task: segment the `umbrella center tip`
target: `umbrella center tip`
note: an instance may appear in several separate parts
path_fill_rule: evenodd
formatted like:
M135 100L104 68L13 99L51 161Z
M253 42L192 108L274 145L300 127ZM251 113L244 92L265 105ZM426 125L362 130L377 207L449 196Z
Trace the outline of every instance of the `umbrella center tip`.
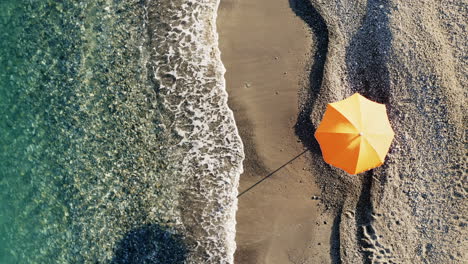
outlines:
M364 133L363 132L359 132L359 136L363 136Z

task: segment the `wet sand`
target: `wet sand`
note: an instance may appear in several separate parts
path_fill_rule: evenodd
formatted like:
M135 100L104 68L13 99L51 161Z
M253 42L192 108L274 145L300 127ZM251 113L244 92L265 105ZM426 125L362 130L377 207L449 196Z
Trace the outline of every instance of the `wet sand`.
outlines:
M270 264L299 263L330 263L329 249L331 224L329 217L320 213L324 210L318 206L319 201L310 198L319 193L310 168L310 153L294 132L299 112L299 91L306 85L310 67L311 51L314 46L312 34L304 21L293 12L288 1L278 0L261 0L257 1L241 0L222 0L218 15L218 29L223 62L227 70L225 77L229 98L229 106L233 109L238 127L245 147L246 159L244 163L244 173L241 177L239 191L240 193L281 167L278 171L262 182L239 197L239 208L237 214L237 232L236 236L237 248L235 263L266 263ZM314 131L310 131L311 138Z

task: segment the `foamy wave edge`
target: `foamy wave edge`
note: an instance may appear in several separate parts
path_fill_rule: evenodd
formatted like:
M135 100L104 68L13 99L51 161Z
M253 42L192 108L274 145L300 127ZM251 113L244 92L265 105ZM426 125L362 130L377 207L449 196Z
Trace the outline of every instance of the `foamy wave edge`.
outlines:
M232 194L234 201L231 207L230 213L230 221L227 222L225 227L227 240L227 252L230 258L230 263L234 263L234 255L237 246L235 241L236 231L236 214L238 207L238 197L237 199L240 176L244 171L243 166L243 162L245 158L244 146L241 138L239 132L232 109L230 109L228 103L228 99L229 95L227 91L225 78L226 68L225 68L221 58L221 51L219 48L219 35L217 29L217 20L219 7L221 0L216 0L215 6L212 18L212 30L215 38L216 54L215 52L216 62L218 65L218 69L222 73L221 83L223 95L224 99L223 100L224 106L227 110L230 116L231 124L235 129L236 136L240 143L240 151L242 156L240 161L239 166L236 172L237 174L234 180L235 181L234 185L235 187Z
M183 235L190 251L185 263L233 263L236 246L235 242L236 224L237 198L240 175L243 171L244 150L232 111L228 105L228 97L224 75L226 70L221 60L216 22L220 0L188 0L180 2L168 2L148 2L149 29L151 58L148 67L159 98L160 113L172 117L160 119L164 122L159 125L172 140L166 148L172 173L166 177L173 183L169 188L174 195L167 206L172 210L167 213L175 224L175 231Z

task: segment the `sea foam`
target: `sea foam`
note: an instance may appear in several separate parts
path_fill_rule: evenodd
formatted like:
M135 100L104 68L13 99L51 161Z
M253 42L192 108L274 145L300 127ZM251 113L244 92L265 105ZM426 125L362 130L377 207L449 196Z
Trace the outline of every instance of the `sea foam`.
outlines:
M203 1L169 1L156 4L149 2L149 27L153 29L149 33L154 45L150 45L152 56L148 63L159 91L159 95L163 98L164 106L175 117L166 126L178 140L171 150L171 160L177 164L178 177L184 177L184 185L181 189L179 200L183 209L181 215L184 233L188 241L196 241L187 262L194 263L232 263L235 249L235 214L237 207L237 191L239 176L242 172L243 148L234 120L232 111L228 108L224 77L225 69L221 61L216 28L216 20L219 1L207 0Z

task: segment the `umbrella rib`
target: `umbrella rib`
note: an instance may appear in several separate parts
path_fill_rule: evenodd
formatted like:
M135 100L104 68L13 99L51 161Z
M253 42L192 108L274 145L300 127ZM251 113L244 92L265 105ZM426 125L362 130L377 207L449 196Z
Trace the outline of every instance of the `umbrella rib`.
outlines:
M341 115L344 118L352 125L353 125L355 129L360 130L358 129L362 129L362 117L360 111L361 110L359 96L357 98L357 104L359 108L359 120L357 120L355 121L359 123L357 124L354 122L353 122L347 117L337 108L333 105L335 104L333 103L328 104L328 105ZM340 102L335 102L335 103L339 103ZM343 101L339 101L341 102Z
M328 104L329 108L330 107L345 119L350 124L351 124L357 131L359 126L358 126L348 118L341 112L331 104Z
M385 156L383 159L382 158L379 154L375 148L371 143L371 142L368 141L367 138L364 137L364 138L368 144L377 156L382 163L384 163Z
M336 160L344 154L349 146L351 145L356 138L353 138L346 146L346 147L341 150L338 154L336 154L334 159L328 160L331 161L326 163L330 163L329 164L342 169L344 169L339 166L339 164L333 164L334 162L332 161ZM356 170L358 161L357 159L355 167L354 165L354 168L353 173ZM359 157L359 152L358 155Z
M360 94L356 93L357 95L356 94L357 102L358 102L357 105L359 116L360 127L358 128L362 131L364 128L363 118L362 107L362 103Z
M359 125L354 123L339 110L332 105L330 106L344 118L352 125L357 129L358 129Z

